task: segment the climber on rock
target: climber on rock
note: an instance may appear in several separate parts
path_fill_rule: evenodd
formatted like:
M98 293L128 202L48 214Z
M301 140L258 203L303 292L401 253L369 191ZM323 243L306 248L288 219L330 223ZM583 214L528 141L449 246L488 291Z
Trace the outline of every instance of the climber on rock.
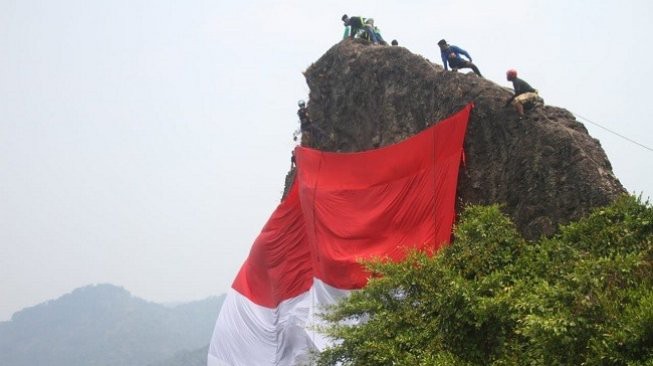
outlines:
M326 136L326 134L323 130L313 123L309 116L308 110L304 99L297 102L299 108L297 112L300 122L300 126L299 133L301 133L301 145L305 146L314 143L318 143L323 140ZM294 135L293 140L296 141L298 133L296 132Z
M476 65L472 63L472 59L468 52L454 45L450 45L442 38L438 43L441 52L441 56L445 70L448 70L448 66L451 66L452 70L455 71L462 68L471 68L475 74L482 77L481 73ZM466 60L461 56L465 56L468 60Z
M298 103L299 108L297 112L298 116L300 120L300 128L302 133L306 131L308 128L310 124L310 119L309 117L307 108L304 100L300 100Z
M385 42L381 36L379 31L374 25L374 20L370 18L365 18L357 16L352 17L348 17L345 13L341 18L345 27L345 31L344 38L354 38L359 31L364 31L367 36L372 43L377 44L384 44Z
M380 30L374 23L374 19L368 17L365 21L366 28L367 26L375 36L377 41L373 44L376 44L387 45L387 43L383 38L381 34ZM372 40L371 37L370 40Z
M525 81L517 77L517 70L511 69L506 72L507 80L513 82L514 94L511 98L507 100L506 105L512 104L521 118L524 114L524 109L526 105L542 104L542 99L538 94L537 90L532 87Z
M297 114L299 118L300 124L300 128L293 133L293 140L297 142L297 138L300 134L302 137L302 142L308 140L309 136L309 131L311 123L308 113L308 109L307 108L304 100L298 100L298 109Z

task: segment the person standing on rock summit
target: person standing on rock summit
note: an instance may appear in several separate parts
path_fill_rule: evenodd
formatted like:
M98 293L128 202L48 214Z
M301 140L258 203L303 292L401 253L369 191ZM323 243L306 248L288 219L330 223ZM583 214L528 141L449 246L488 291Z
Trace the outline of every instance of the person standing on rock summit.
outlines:
M524 116L524 108L525 104L542 102L541 98L538 94L537 90L532 87L525 81L517 77L517 70L511 69L506 72L507 81L512 81L515 94L511 98L507 100L506 105L512 104L520 117Z
M368 36L370 41L375 44L383 43L383 40L377 32L375 28L373 19L369 18L364 18L359 16L349 17L346 13L341 18L345 27L345 33L344 38L354 38L357 33L362 30L366 32Z
M441 56L445 70L448 70L448 66L451 66L452 70L455 71L462 68L471 68L476 75L482 77L480 72L476 65L472 63L472 59L468 52L454 45L449 45L445 39L441 39L438 43L441 52ZM466 60L461 56L465 56L468 60Z

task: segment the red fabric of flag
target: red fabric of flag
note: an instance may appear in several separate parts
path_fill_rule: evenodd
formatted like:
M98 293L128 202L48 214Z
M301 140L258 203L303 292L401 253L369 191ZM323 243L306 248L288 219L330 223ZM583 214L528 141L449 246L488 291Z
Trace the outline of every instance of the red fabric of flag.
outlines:
M253 302L264 307L275 308L282 302L307 291L315 278L335 288L348 290L362 288L369 278L360 261L373 258L401 259L409 248L434 251L449 242L454 218L457 179L467 122L472 108L471 104L454 115L402 142L378 149L355 153L332 153L297 146L295 153L298 171L291 192L275 211L256 240L232 287Z

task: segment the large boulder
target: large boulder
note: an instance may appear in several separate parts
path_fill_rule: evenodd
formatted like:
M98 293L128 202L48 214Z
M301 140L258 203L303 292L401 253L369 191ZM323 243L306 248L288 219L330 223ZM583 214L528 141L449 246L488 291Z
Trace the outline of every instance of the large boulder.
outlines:
M458 186L458 209L467 203L480 204L500 203L526 237L531 238L554 233L558 225L586 214L591 208L607 204L626 191L612 172L611 166L598 140L591 137L585 127L567 110L551 106L537 107L520 120L513 109L504 105L511 92L495 83L472 74L447 71L402 47L376 46L360 40L344 40L334 46L304 72L310 91L308 109L312 122L319 131L304 139L304 144L325 151L351 152L372 149L401 141L457 111L471 101L474 105L464 146L466 162L461 169Z

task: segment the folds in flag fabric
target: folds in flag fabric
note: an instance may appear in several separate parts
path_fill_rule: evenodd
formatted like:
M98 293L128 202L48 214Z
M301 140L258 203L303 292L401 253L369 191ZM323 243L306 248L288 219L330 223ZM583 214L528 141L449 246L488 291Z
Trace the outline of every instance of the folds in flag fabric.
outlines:
M376 258L399 260L411 249L434 251L449 242L454 218L457 179L465 133L472 104L454 115L402 142L375 150L355 153L331 153L300 147L296 148L297 175L290 193L274 212L255 241L228 294L217 320L208 355L208 366L296 365L307 364L313 354L327 347L332 342L315 330L321 322L320 312L352 291L364 287L369 277L361 264L361 260Z

